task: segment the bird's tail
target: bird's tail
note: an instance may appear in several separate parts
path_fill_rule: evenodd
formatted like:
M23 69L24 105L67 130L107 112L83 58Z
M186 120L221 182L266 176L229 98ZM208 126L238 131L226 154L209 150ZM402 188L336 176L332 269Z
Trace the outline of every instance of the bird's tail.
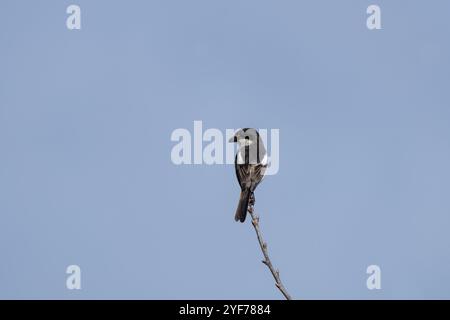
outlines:
M237 221L244 222L246 218L249 201L251 193L250 189L246 187L246 189L241 190L240 197L237 209L235 215L235 221Z

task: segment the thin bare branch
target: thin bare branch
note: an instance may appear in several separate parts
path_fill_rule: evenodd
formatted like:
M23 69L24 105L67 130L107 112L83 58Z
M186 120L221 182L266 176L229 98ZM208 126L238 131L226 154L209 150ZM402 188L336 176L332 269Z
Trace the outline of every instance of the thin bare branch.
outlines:
M248 211L251 216L252 220L252 224L256 232L257 238L261 249L265 259L261 261L268 267L274 278L276 287L278 288L287 300L292 300L290 294L288 293L281 280L280 275L278 270L274 268L271 261L268 253L267 244L263 239L259 224L259 217L255 213L253 208L254 204L254 197L249 204Z

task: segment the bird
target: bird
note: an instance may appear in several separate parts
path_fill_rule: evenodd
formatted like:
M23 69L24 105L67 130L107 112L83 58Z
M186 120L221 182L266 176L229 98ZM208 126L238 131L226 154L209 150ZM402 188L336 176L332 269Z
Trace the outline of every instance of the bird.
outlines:
M245 222L249 203L250 200L254 201L254 192L256 188L263 179L267 166L267 153L263 142L258 131L252 128L244 128L238 130L229 140L229 142L238 144L238 150L235 157L235 170L237 179L241 188L240 196L237 208L235 214L235 221Z

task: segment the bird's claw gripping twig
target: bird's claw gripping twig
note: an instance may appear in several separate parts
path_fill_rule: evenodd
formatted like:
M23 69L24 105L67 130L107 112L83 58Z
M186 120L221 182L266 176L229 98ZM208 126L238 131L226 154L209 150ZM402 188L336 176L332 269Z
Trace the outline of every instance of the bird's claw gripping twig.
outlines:
M249 200L249 206L252 206L253 207L255 203L255 200L254 193L251 193Z

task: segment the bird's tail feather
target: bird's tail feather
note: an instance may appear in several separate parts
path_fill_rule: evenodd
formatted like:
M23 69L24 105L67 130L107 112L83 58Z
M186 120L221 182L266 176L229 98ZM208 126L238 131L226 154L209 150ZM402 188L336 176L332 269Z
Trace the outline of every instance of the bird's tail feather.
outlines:
M237 209L235 215L235 221L237 221L244 222L246 218L248 206L249 201L251 193L250 189L246 188L248 189L245 189L241 190L240 197Z

